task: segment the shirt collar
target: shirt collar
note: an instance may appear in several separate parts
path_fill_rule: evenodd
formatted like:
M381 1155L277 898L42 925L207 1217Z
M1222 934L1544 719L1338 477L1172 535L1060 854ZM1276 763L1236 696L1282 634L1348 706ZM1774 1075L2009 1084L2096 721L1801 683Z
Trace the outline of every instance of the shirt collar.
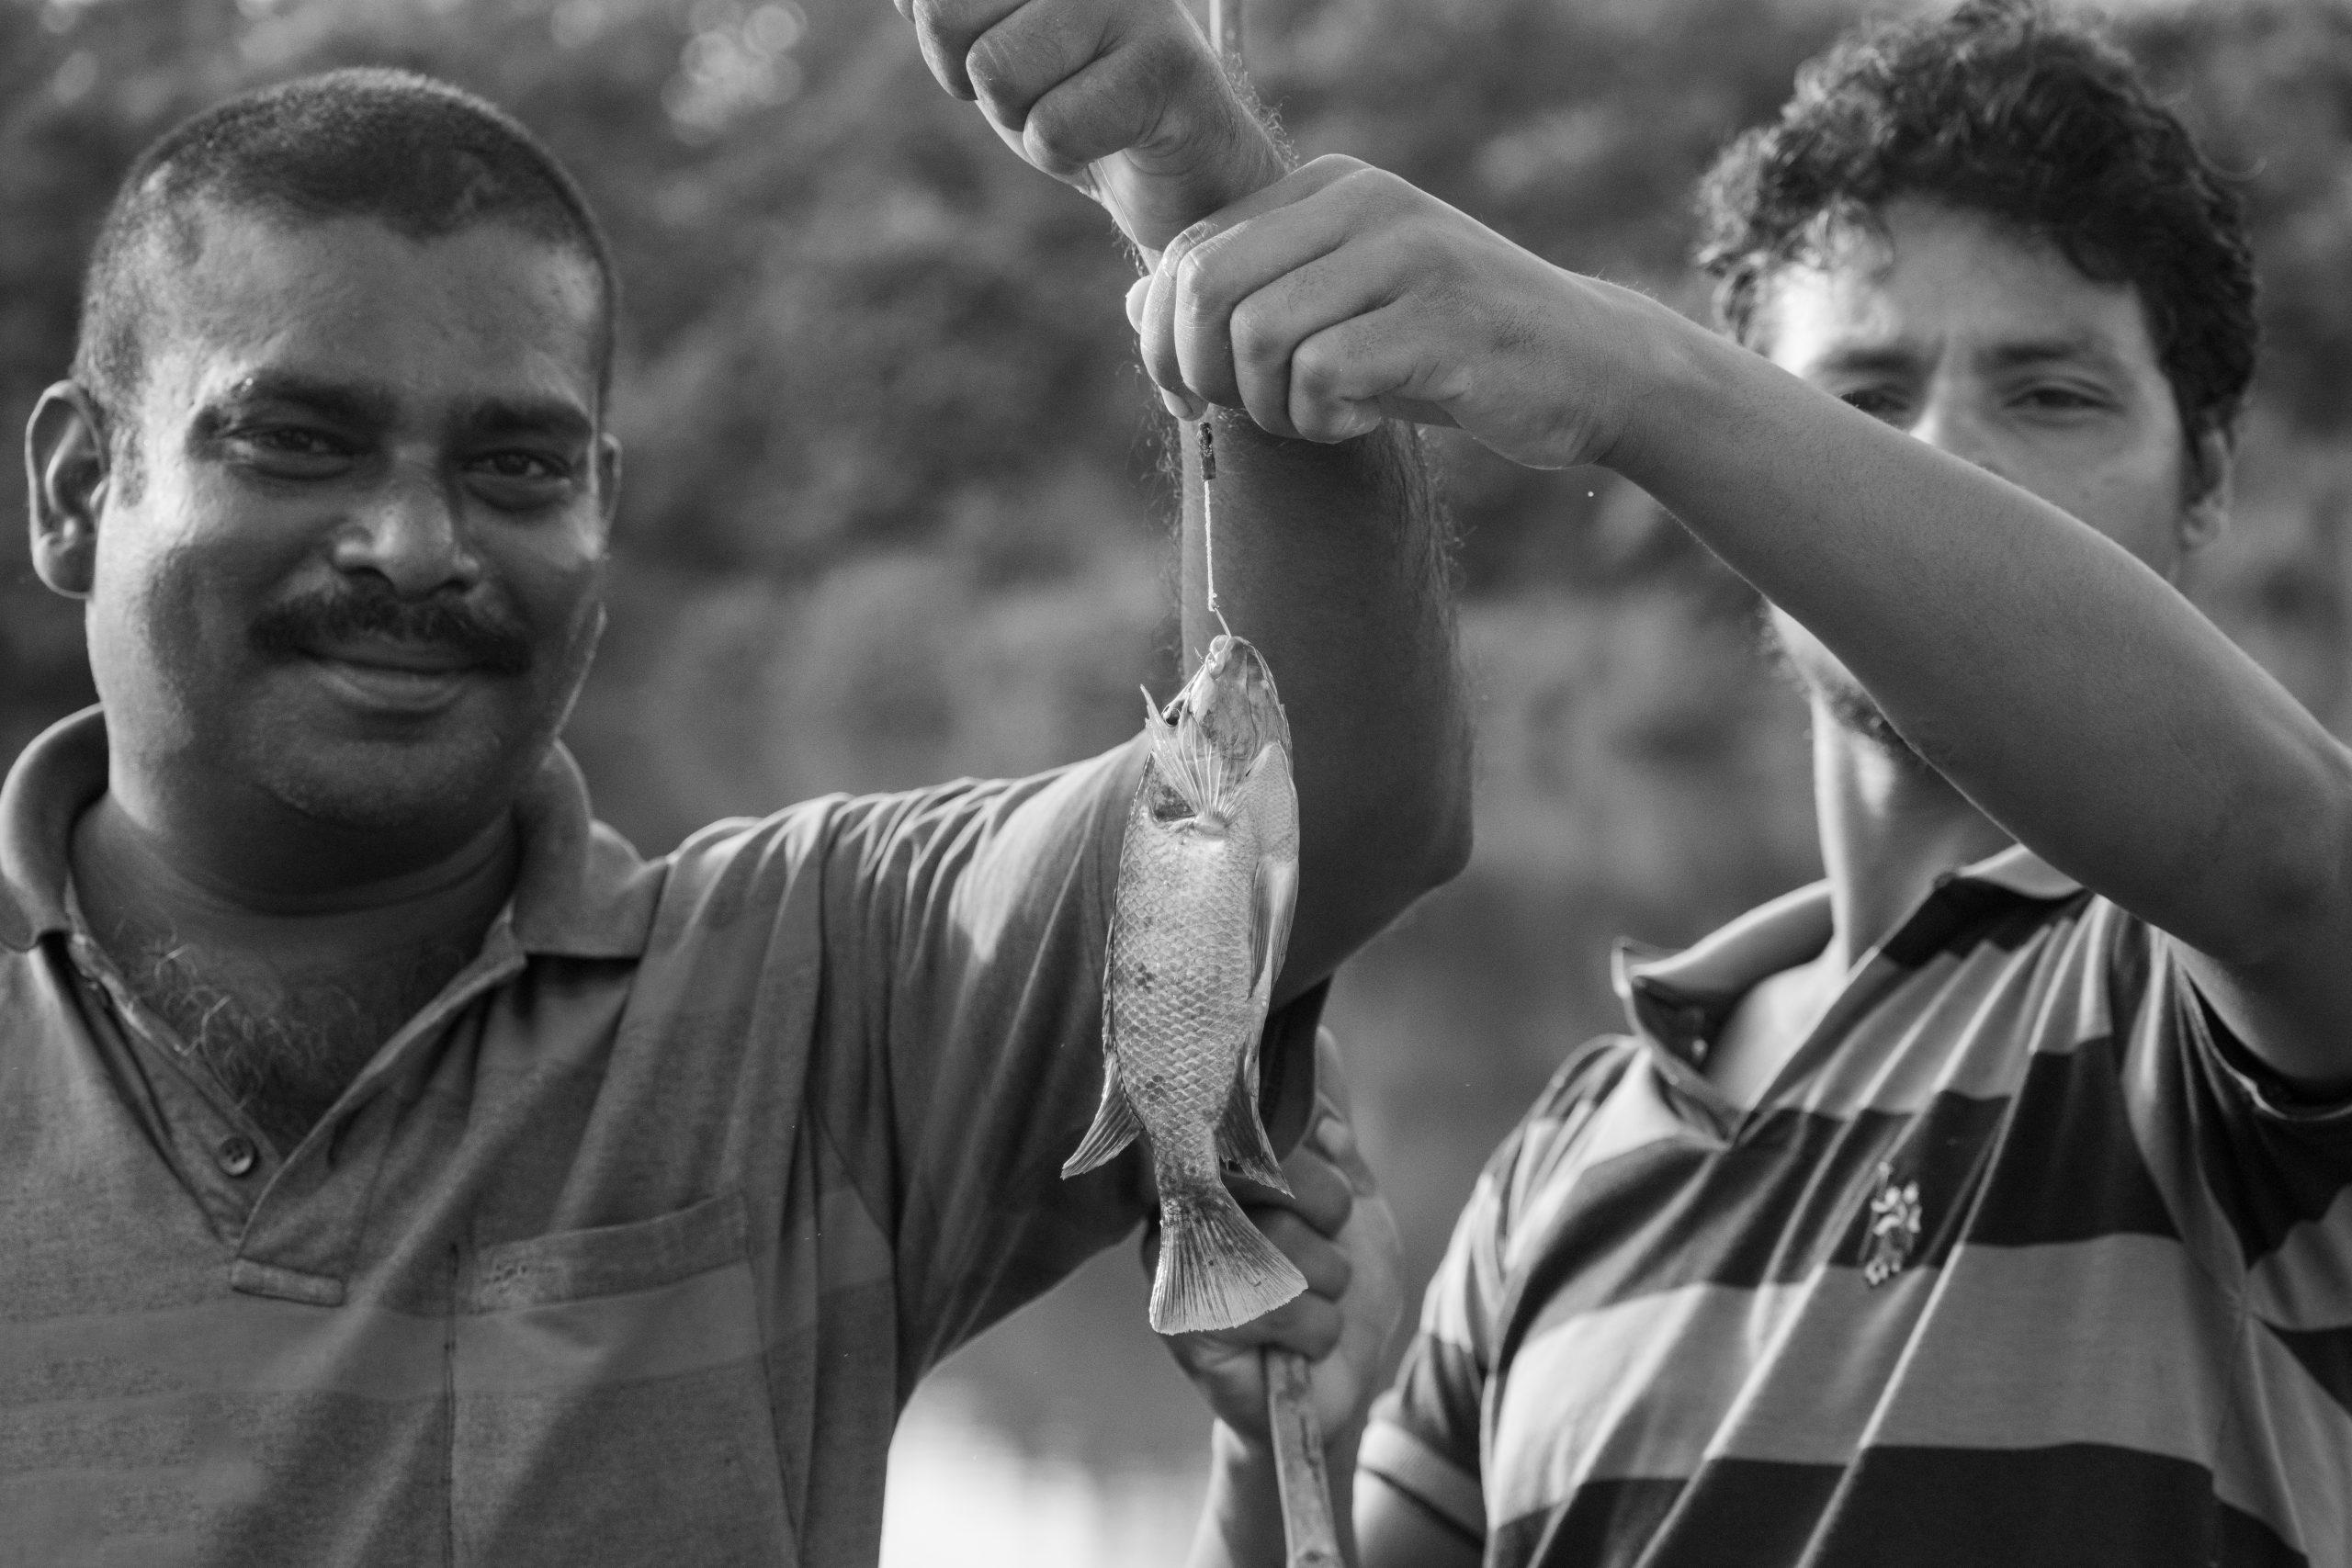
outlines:
M1633 1030L1685 1059L1697 1060L1737 1001L1758 981L1819 954L1832 933L1830 886L1825 880L1794 890L1747 912L1686 949L1670 952L1621 938L1612 954L1612 983ZM1940 878L1912 919L1955 883L1991 887L2033 901L2059 901L2079 893L2082 886L2018 843Z
M584 781L569 753L558 744L519 792L515 807L522 841L521 865L510 907L514 940L527 954L594 959L630 959L642 955L662 883L662 863L646 863L618 833L592 818ZM107 736L102 710L94 706L57 723L25 749L0 788L0 945L28 951L47 935L72 930L66 907L71 829L83 811L105 791L107 776Z

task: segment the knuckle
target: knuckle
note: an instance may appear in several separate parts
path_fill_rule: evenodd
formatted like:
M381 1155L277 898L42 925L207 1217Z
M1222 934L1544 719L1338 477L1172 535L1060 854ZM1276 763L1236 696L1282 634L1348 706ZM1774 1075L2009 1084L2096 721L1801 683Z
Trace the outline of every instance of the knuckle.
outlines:
M983 99L1000 96L1012 85L1012 66L1005 45L992 33L984 36L971 45L963 57L966 73Z
M1252 302L1246 302L1232 313L1231 335L1237 355L1257 363L1268 361L1278 355L1283 346L1281 332L1266 309Z
M1219 232L1218 226L1213 219L1203 219L1179 232L1168 244L1163 253L1163 265L1171 257L1180 268L1193 258L1199 247L1205 245Z
M1335 384L1342 367L1339 349L1328 340L1329 334L1322 334L1299 346L1292 357L1293 382L1301 388L1320 394Z

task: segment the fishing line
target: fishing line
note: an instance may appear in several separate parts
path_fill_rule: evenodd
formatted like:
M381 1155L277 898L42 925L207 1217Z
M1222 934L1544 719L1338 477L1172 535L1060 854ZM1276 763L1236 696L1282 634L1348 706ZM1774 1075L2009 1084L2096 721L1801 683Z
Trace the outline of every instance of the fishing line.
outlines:
M1216 472L1213 429L1213 413L1205 412L1196 424L1202 483L1204 570L1207 609L1217 620L1226 636L1231 637L1230 627L1223 615L1217 592L1215 568L1215 536L1214 482Z

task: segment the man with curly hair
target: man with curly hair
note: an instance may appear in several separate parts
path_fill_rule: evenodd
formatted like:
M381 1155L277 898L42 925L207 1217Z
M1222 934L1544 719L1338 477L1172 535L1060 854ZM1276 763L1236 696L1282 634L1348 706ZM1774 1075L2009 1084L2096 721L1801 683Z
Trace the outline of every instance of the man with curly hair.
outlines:
M2179 123L2097 36L2029 5L1982 3L1852 36L1806 70L1779 120L1733 145L1704 185L1704 265L1717 276L1726 339L1634 294L1552 267L1390 175L1327 159L1221 216L1169 258L1136 302L1148 363L1177 403L1240 403L1270 429L1334 439L1393 413L1453 423L1522 463L1605 463L1643 485L1759 590L1811 704L1825 881L1772 901L1680 953L1619 952L1628 1031L1577 1050L1482 1176L1428 1295L1418 1333L1363 1442L1356 1515L1366 1564L1606 1565L2345 1564L2352 1554L2352 754L2188 604L2173 580L2226 521L2233 434L2255 354L2250 265L2234 199ZM1266 1465L1247 1438L1224 1431L1199 1562L1274 1561Z

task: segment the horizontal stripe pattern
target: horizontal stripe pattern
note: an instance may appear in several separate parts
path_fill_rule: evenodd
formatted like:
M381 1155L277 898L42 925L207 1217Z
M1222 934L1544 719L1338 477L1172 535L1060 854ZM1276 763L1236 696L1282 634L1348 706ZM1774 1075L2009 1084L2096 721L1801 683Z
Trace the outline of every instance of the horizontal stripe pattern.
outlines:
M1461 1487L1476 1480L1492 1565L1691 1564L2295 1564L2352 1562L2352 1144L2326 1108L2285 1110L2203 1011L2163 938L2050 874L2012 885L1969 876L1945 886L1855 975L1824 1028L1753 1112L1724 1105L1691 1065L1747 984L1731 963L1742 947L1784 964L1806 939L1770 921L1822 919L1807 899L1783 900L1690 962L1649 959L1620 967L1636 1033L1580 1055L1497 1154L1432 1284L1404 1375L1378 1408L1367 1452L1407 1455L1381 1473L1459 1525Z
M2038 1450L1876 1449L1852 1468L1739 1460L1713 1460L1690 1478L1644 1478L1598 1483L1561 1508L1513 1522L1489 1540L1488 1562L1576 1563L1581 1568L1750 1568L1757 1563L1802 1562L1809 1568L2302 1568L2313 1561L2288 1546L2258 1520L2204 1501L2204 1474L2193 1465L2131 1450L2087 1446Z

